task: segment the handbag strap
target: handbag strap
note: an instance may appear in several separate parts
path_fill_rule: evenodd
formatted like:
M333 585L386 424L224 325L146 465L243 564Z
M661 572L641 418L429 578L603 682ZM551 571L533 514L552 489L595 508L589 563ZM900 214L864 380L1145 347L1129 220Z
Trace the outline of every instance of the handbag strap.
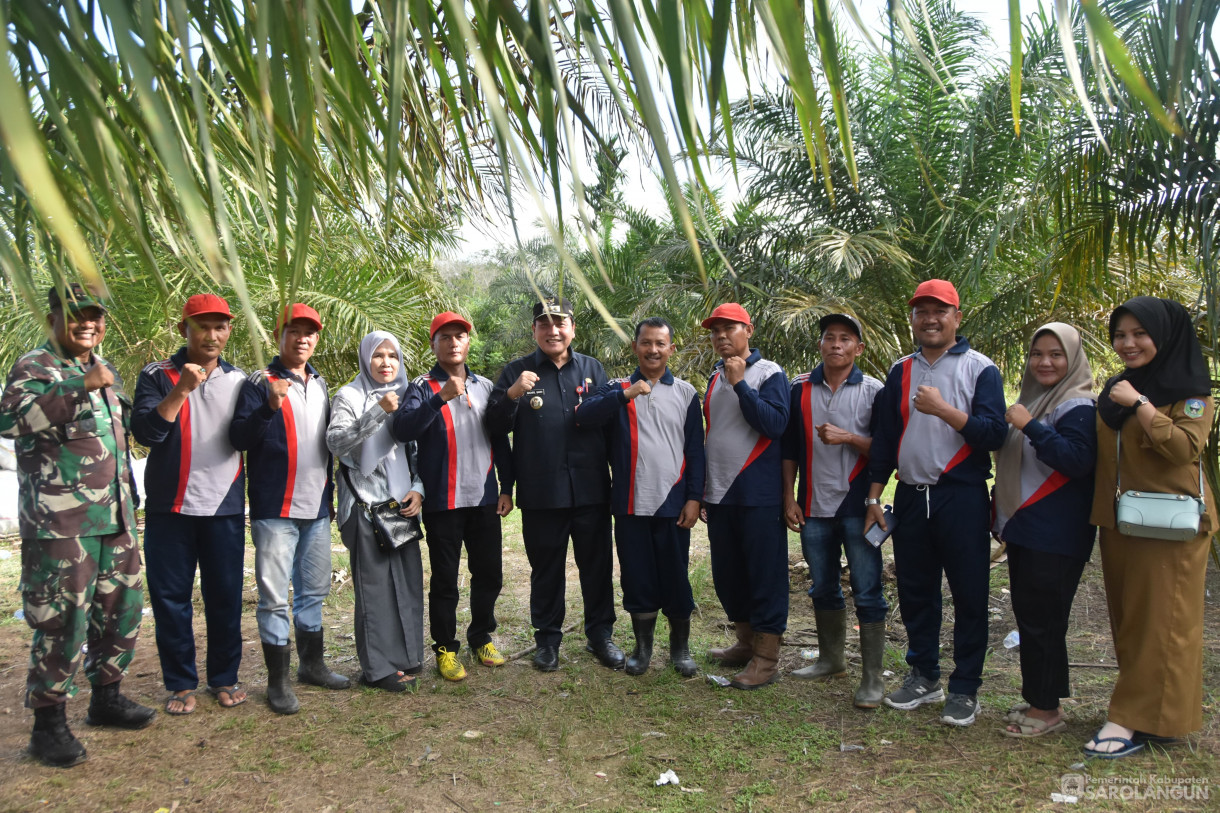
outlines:
M356 505L366 514L370 512L370 507L368 503L361 500L351 481L348 471L348 467L340 460L338 463L339 468Z
M1116 483L1116 493L1120 495L1123 493L1121 487L1121 427L1116 433L1117 452L1116 463L1117 474ZM1198 499L1204 502L1204 484L1202 468L1202 456L1199 457L1198 464Z

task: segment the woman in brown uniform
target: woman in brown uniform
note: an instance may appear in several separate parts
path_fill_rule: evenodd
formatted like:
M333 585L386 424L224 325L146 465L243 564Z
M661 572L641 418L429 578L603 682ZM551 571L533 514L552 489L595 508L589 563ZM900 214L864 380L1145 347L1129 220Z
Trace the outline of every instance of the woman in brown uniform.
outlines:
M1083 748L1088 756L1113 759L1135 753L1147 743L1186 735L1202 727L1202 656L1205 577L1211 532L1217 525L1213 494L1205 492L1206 511L1197 537L1185 542L1121 535L1115 520L1116 476L1120 471L1122 489L1195 495L1199 493L1199 460L1211 426L1213 407L1206 365L1187 310L1176 301L1138 296L1113 311L1109 326L1111 341L1127 369L1107 382L1098 400L1098 460L1091 522L1099 526L1102 564L1119 672L1110 703L1107 722ZM1122 440L1120 460L1117 445L1119 432Z

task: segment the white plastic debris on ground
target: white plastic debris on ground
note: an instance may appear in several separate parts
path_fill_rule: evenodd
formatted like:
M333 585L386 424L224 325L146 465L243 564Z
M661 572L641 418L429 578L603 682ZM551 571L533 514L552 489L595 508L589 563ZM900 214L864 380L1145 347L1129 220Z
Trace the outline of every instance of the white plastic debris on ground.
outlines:
M670 784L675 785L680 785L679 779L675 772L671 769L659 775L658 779L654 782L658 786Z

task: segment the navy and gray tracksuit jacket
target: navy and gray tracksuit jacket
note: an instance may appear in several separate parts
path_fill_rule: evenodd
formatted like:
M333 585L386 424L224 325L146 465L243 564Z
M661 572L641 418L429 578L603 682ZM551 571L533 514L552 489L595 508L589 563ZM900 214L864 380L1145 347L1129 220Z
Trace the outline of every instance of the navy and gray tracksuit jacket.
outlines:
M183 365L189 361L184 346L170 358L147 365L139 375L134 398L132 429L136 439L150 448L144 480L146 497L145 511L209 517L243 514L245 505L245 482L242 455L229 441L229 428L246 374L222 359L207 379L188 395L174 422L166 421L156 409L178 383Z
M706 427L706 475L704 502L717 505L782 506L781 440L786 429L789 415L789 385L785 373L777 363L762 358L758 350L751 347L744 378L731 388L723 376L723 361L718 362L707 386L704 407Z
M328 517L332 499L332 460L325 437L330 411L330 402L326 383L311 365L307 365L304 378L299 378L287 370L276 356L266 368L252 373L243 383L229 432L231 445L247 454L251 520L279 518L314 520ZM272 410L267 403L268 379L289 379L292 383L279 411Z
M623 392L643 377L637 368L630 378L612 379L576 408L576 425L594 427L610 424L611 429L609 457L613 478L611 494L611 513L618 515L677 517L688 500L701 500L704 488L705 464L703 441L703 422L698 395L690 383L674 377L668 368L649 393L628 401Z
M966 339L958 336L955 345L930 364L920 350L895 362L873 407L877 414L869 465L870 483L886 484L896 468L900 482L910 485L984 485L991 472L990 452L1000 449L1007 434L1004 392L999 370L989 358L971 349ZM921 385L937 387L946 402L970 416L960 433L938 418L917 411L911 400Z
M828 445L819 440L816 427L827 422L861 437L872 437L876 421L873 403L883 386L881 381L865 375L855 364L842 385L834 392L825 381L823 365L819 364L811 372L797 376L791 384L790 415L782 447L783 459L796 461L798 469L798 503L805 518L838 518L864 516L869 482L867 468L869 457L861 455L850 444Z
M1076 398L1061 403L1040 420L1030 420L1023 431L1025 447L1021 458L1020 483L1021 504L1012 517L994 516L993 530L1005 542L1045 552L1087 560L1091 554L1096 531L1089 521L1092 504L1097 445L1095 403L1089 398Z
M415 379L392 418L391 431L396 439L403 442L416 441L418 449L419 473L425 487L424 512L495 505L500 494L512 494L513 484L510 447L506 435L490 437L482 423L493 387L491 381L466 370L465 395L446 402L439 395L450 375L437 363L428 373Z

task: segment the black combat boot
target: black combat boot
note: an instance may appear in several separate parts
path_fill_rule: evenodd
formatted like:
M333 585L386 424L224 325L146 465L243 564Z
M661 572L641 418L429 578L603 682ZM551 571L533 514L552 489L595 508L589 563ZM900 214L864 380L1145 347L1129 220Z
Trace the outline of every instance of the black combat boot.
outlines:
M330 689L347 689L350 685L350 681L347 677L331 671L323 661L323 630L309 632L296 627L296 642L299 659L297 677L300 682Z
M120 681L107 684L93 686L88 713L85 719L86 724L94 726L109 726L131 730L142 729L151 723L156 713L154 709L135 703L120 693Z
M87 756L86 750L69 729L66 720L66 704L58 703L51 706L34 708L34 724L27 752L44 764L53 767L70 767L86 760Z

